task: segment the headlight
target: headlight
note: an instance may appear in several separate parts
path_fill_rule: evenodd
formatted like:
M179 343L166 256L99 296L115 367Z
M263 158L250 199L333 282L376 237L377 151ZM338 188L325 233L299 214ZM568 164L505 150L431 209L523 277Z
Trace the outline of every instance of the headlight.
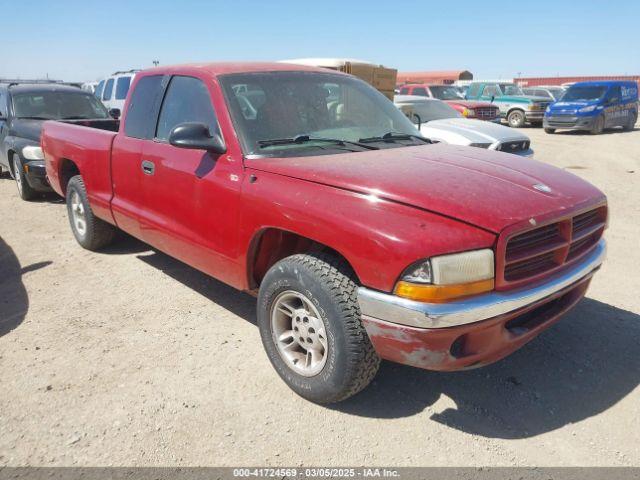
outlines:
M475 117L476 113L475 114L475 110L471 109L466 109L466 116L469 117Z
M550 113L551 108L550 110L550 106L547 106L546 110L544 111L548 113L549 111Z
M587 106L579 109L578 112L583 113L593 112L596 108L596 105L590 105L592 106Z
M396 285L394 293L399 296L414 300L437 303L445 302L458 298L477 294L493 290L494 286L494 255L492 249L483 249L455 254L433 257L413 265L403 272L400 280Z
M27 146L22 149L22 155L25 159L30 160L43 160L44 158L42 150L39 146Z

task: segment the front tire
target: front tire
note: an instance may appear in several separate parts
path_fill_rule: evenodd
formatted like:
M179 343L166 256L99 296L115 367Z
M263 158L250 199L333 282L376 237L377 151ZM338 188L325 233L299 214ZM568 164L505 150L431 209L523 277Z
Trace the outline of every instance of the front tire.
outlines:
M629 117L629 119L627 123L623 128L624 131L633 131L635 127L635 125L637 121L637 113L632 113Z
M556 130L555 128L550 128L546 127L548 128L544 128L545 133L550 134L554 134Z
M605 120L603 115L599 115L596 119L590 133L594 135L601 134L604 130L604 126Z
M33 200L36 196L36 192L31 187L25 177L22 163L18 155L14 154L12 159L13 165L13 175L16 182L17 187L20 198L26 201Z
M66 196L67 210L72 231L76 239L81 246L87 250L96 251L108 245L113 242L117 230L114 226L96 217L92 211L88 199L84 183L80 175L73 176L67 186Z
M520 110L514 110L508 113L507 119L509 126L515 128L519 128L524 127L526 122L526 118L524 112Z
M260 287L258 302L258 324L263 344L269 359L279 375L289 387L302 397L319 404L335 403L346 399L364 389L377 373L380 360L371 343L362 323L357 298L357 285L347 264L332 255L322 254L298 254L286 258L273 265L265 276Z

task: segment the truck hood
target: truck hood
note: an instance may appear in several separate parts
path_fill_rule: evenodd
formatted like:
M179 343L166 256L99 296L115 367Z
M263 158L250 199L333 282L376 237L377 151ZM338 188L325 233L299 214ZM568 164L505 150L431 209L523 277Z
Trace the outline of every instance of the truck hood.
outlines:
M18 119L13 119L11 129L14 136L29 140L40 143L40 137L44 120Z
M429 145L310 157L245 159L247 169L268 172L386 199L443 215L498 233L513 223L556 212L560 215L578 205L600 202L605 197L597 188L568 172L546 164L508 154L477 148L436 144ZM540 191L533 187L540 184L550 187L551 192Z
M421 131L428 139L435 130L444 131L454 133L470 140L470 143L488 143L524 140L530 140L516 129L493 123L484 121L464 118L448 118L450 119L434 120L422 125Z
M494 101L506 102L515 103L521 103L526 104L536 102L541 102L548 103L552 101L549 98L533 96L526 96L507 95L503 96L496 97Z

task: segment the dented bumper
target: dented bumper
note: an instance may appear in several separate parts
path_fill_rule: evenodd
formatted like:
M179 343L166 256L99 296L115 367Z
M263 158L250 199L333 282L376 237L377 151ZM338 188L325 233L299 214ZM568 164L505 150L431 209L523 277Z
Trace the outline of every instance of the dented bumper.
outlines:
M445 304L430 304L408 301L395 296L360 288L359 301L364 325L376 350L381 357L396 362L434 370L457 370L481 366L497 361L518 349L556 321L583 297L594 273L600 266L605 256L605 243L602 239L592 252L566 272L534 287L511 292L494 292L469 299Z

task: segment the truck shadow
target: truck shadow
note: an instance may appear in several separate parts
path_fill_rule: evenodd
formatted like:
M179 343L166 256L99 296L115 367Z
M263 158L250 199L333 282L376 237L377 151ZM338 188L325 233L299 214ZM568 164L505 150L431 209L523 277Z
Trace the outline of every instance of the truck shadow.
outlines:
M22 274L35 270L51 262L43 262L29 266L23 269L11 247L0 237L0 337L5 335L20 325L24 319L29 309L29 302L27 293L22 281Z
M636 353L640 338L640 315L591 299L585 299L558 323L520 350L496 364L475 370L450 373L431 372L389 363L383 364L374 384L360 394L334 408L343 412L365 417L394 418L411 416L426 409L431 412L431 420L468 433L495 438L515 439L535 436L596 415L614 405L635 389L640 382L640 356Z
M373 383L361 393L346 401L329 407L351 415L387 419L409 417L428 411L431 420L461 431L486 437L512 439L525 438L554 430L604 412L634 390L640 382L640 357L637 353L637 346L640 342L640 315L591 299L585 299L557 324L519 351L495 364L475 370L449 373L432 372L385 362ZM154 251L138 258L243 319L255 325L255 299L224 284L162 253ZM150 250L147 246L131 239L136 250ZM415 427L429 429L428 423Z

